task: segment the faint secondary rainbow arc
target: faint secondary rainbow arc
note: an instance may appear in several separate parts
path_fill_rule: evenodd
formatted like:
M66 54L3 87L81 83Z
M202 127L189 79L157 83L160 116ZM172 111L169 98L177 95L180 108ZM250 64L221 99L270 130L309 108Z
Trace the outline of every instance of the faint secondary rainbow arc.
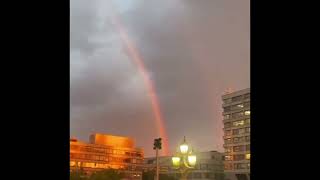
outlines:
M166 130L164 124L163 118L160 107L158 97L156 93L155 86L153 82L150 78L147 70L143 61L142 57L139 52L130 39L127 32L126 32L124 27L116 16L112 16L112 22L116 28L116 29L119 34L121 40L124 44L127 49L129 55L132 60L137 67L139 72L141 73L142 77L151 101L152 108L155 118L156 126L162 139L163 149L162 148L164 156L165 155L169 155L168 137L167 136Z

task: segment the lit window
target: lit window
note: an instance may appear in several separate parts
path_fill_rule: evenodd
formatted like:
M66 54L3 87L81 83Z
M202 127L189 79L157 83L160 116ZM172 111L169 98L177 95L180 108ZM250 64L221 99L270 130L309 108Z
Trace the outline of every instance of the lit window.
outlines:
M75 166L76 163L74 161L70 161L70 166Z
M245 110L245 114L246 116L250 115L250 110L246 111Z
M225 140L226 145L227 144L232 142L232 139L230 138L226 139Z
M224 115L224 119L229 119L230 117L229 113L228 115Z
M237 121L233 122L233 126L239 126L244 125L244 120L240 120L242 121Z
M250 133L250 127L248 127L245 129L246 133Z
M232 147L226 147L225 150L225 152L232 152Z
M226 155L225 158L226 161L232 161L232 156L228 155Z
M243 108L245 106L242 104L238 104L237 107L239 108Z
M250 160L250 153L248 154L246 154L246 159L249 160Z

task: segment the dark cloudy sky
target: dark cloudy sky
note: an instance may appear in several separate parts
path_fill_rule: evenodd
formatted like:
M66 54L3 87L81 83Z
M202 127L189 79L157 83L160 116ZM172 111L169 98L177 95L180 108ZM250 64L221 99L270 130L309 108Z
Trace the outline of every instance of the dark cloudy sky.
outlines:
M70 88L71 100L70 135L86 142L90 134L96 132L134 137L137 145L145 149L146 156L153 156L153 141L158 135L152 109L145 84L136 66L128 55L116 29L111 22L111 16L114 11L142 56L150 77L154 82L159 99L169 140L170 150L174 150L185 134L196 150L203 151L216 149L223 152L223 142L221 96L228 88L238 90L250 87L250 0L101 0L71 0L71 46L70 53L71 83Z

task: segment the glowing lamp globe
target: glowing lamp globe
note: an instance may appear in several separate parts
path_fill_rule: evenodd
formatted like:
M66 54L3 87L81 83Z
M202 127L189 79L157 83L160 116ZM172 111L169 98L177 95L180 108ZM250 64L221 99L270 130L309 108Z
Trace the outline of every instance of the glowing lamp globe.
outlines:
M184 144L180 145L180 150L182 154L186 154L188 151L188 145L187 144Z
M180 157L172 157L172 161L173 165L177 167L180 166Z
M189 165L194 166L195 166L196 162L196 156L194 155L189 155L188 157L188 161Z

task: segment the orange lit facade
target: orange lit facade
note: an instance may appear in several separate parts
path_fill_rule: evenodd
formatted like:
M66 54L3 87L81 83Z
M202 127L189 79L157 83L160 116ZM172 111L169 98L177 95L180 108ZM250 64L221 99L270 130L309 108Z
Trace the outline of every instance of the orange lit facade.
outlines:
M144 156L142 148L136 148L133 139L126 137L98 134L94 134L90 136L90 142L88 143L81 142L75 139L70 140L70 171L78 170L82 170L89 174L93 172L110 168L117 169L125 174L126 178L131 179L137 179L137 180L142 178L142 168Z

